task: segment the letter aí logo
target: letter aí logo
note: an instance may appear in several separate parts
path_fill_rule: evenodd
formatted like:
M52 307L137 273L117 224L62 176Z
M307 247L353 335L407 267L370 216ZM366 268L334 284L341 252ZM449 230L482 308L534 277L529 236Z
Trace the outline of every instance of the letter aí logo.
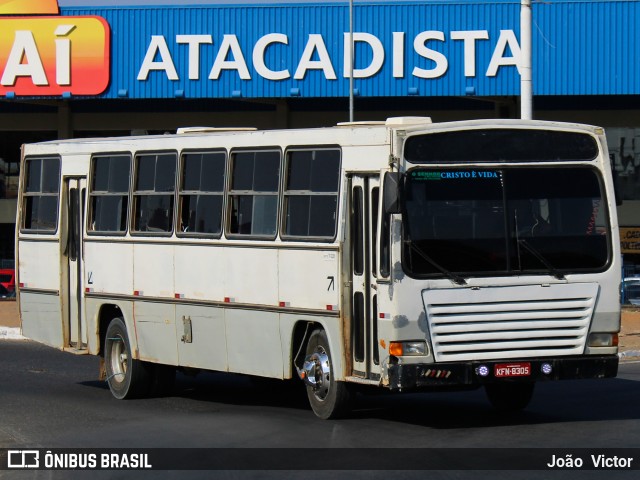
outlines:
M9 17L0 17L0 89L0 95L10 98L17 96L39 96L96 95L101 93L108 87L110 71L110 28L105 19L97 16L59 16L57 0L0 0L0 15L13 15ZM40 15L19 17L15 14ZM53 14L57 16L40 16Z

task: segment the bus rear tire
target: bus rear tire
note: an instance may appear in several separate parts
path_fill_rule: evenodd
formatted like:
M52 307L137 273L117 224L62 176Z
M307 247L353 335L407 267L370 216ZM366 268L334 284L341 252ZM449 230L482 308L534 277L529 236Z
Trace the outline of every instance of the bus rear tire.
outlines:
M133 358L127 331L123 318L118 317L111 320L107 328L104 346L105 365L108 385L113 396L120 400L124 399L139 398L147 395L151 386L151 370L145 362Z
M528 382L526 383L507 383L489 384L485 385L485 391L490 402L494 408L502 412L515 412L520 411L527 407L531 400L533 395L535 382Z
M312 371L314 386L307 384L306 388L310 405L314 413L321 419L333 419L343 417L349 412L351 405L352 393L348 385L344 382L335 381L334 372L329 345L325 331L321 329L315 329L310 336L306 348L306 359L314 366L308 371Z

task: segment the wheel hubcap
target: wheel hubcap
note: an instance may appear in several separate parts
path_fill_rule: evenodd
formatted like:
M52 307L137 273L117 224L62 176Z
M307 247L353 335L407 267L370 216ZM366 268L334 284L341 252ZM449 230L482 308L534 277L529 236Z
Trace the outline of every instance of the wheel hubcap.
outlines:
M324 400L327 396L330 390L331 368L329 357L325 349L320 345L316 347L316 351L306 357L302 370L304 374L304 380L306 384L312 388L316 397L320 400Z
M122 337L119 336L111 340L110 356L111 362L110 361L111 371L111 380L119 383L124 381L128 366L128 355L126 349L125 343Z

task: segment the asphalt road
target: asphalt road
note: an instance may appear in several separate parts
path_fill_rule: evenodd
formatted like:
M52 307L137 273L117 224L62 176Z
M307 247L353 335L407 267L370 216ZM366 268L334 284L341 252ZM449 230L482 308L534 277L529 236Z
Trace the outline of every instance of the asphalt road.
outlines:
M618 378L598 381L576 381L539 384L530 407L520 414L505 416L490 408L483 391L425 394L360 396L353 414L347 420L327 421L318 420L310 410L303 390L278 382L256 382L243 376L209 373L193 377L178 375L175 391L168 397L121 401L113 398L104 382L97 381L98 361L97 357L75 356L30 342L0 340L0 448L137 448L303 448L311 449L360 447L379 454L381 448L515 448L523 452L531 449L604 448L620 449L640 447L640 363L621 364ZM307 480L341 476L327 471L307 472L243 471L192 472L188 475L175 472L0 472L1 478L303 478ZM496 478L496 472L449 471L421 472L403 470L391 475L387 472L343 472L343 478ZM533 472L511 472L508 478L637 478L637 471L537 471Z

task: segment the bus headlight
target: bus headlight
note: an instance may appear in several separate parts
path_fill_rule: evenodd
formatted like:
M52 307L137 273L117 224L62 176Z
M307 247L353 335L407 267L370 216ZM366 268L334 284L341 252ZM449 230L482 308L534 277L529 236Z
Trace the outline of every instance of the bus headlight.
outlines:
M429 350L425 341L406 341L404 342L390 342L390 354L396 356L424 356L428 354Z
M593 347L613 347L618 346L618 333L590 333L588 340L588 346Z

